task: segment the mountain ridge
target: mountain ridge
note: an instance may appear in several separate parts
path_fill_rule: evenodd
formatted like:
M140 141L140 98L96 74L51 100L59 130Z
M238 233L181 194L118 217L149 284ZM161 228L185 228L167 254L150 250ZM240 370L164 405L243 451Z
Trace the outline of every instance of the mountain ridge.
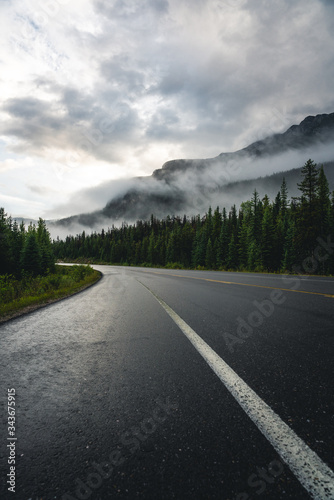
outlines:
M167 161L161 168L154 171L151 176L134 178L126 191L113 197L103 208L94 212L76 215L55 221L57 225L68 227L72 224L81 225L92 228L98 223L112 223L120 221L131 222L136 220L149 218L152 213L158 217L187 212L198 213L214 203L217 198L221 197L220 205L226 205L231 202L229 195L236 190L230 187L239 183L254 185L262 176L253 179L241 178L242 173L247 177L247 169L252 167L253 171L260 163L266 166L266 162L275 159L287 161L283 155L291 155L291 170L298 170L310 156L310 148L314 147L315 152L329 146L329 160L326 170L334 189L333 163L334 159L334 113L308 116L298 125L293 125L281 134L274 134L255 142L240 150L230 153L222 153L215 158L190 160L183 159ZM292 154L297 154L304 158L303 163L299 164L299 156L295 158ZM236 171L244 168L239 177L235 179ZM276 193L279 189L279 185L275 186ZM238 203L237 199L232 203Z
M161 168L154 171L152 175L156 178L160 179L164 178L166 181L166 172L170 173L182 166L183 169L194 167L200 169L204 164L213 163L220 159L227 161L247 156L258 157L273 154L278 154L287 149L298 149L311 143L317 142L322 139L326 142L330 133L334 134L334 113L328 114L319 114L314 116L310 115L305 118L299 125L293 125L284 132L274 134L251 144L246 147L234 152L220 153L217 157L205 159L188 159L190 160L180 159L170 160L164 163Z

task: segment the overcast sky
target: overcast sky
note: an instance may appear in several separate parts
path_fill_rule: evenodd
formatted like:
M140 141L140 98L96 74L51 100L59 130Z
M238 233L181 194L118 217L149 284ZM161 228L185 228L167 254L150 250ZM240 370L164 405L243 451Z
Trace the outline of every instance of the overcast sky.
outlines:
M111 180L150 174L167 160L177 158L205 158L242 148L255 140L275 132L282 132L308 115L334 112L334 0L27 0L1 0L0 5L0 205L14 216L58 217L57 207L78 198L76 192ZM109 198L105 188L101 193L101 208ZM81 207L79 202L77 210L89 211L90 207Z

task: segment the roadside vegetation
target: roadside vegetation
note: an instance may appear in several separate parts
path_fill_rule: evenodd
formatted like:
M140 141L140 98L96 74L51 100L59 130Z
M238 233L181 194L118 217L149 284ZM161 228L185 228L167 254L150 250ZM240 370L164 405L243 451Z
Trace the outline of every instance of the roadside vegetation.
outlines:
M6 214L4 208L0 208L0 321L22 312L28 311L36 308L42 304L46 304L77 292L98 280L101 274L86 265L60 266L55 264L55 257L53 253L51 239L44 220L40 219L37 226L30 224L27 230L22 222L20 226Z
M221 211L218 206L213 213L211 207L203 217L174 216L159 220L152 215L149 221L138 221L133 226L123 223L121 227L115 227L88 235L84 232L75 236L69 236L63 241L59 239L53 243L53 251L58 259L70 261L139 266L197 269L212 269L238 271L273 272L304 272L312 274L334 274L334 253L333 249L334 235L334 192L330 195L328 182L322 166L318 167L312 160L308 160L302 169L302 178L298 185L300 196L289 200L288 195L288 187L283 177L280 191L273 201L266 194L262 199L256 189L250 200L243 202L238 211L234 204L228 213L225 208Z
M89 266L80 265L70 266L59 266L57 265L54 272L43 276L38 276L34 277L30 274L24 273L19 281L12 275L4 275L0 276L0 319L5 319L18 311L25 312L34 309L38 306L50 303L78 292L97 281L100 277L100 273L94 270Z

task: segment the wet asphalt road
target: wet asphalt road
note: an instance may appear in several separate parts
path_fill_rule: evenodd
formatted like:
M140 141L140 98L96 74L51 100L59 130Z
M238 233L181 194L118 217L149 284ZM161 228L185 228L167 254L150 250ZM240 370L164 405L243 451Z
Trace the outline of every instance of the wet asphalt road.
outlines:
M333 389L333 354L334 278L285 279L279 276L210 272L177 271L95 266L104 273L103 279L91 288L75 296L4 324L0 326L0 346L1 414L0 423L1 499L35 500L138 499L216 499L228 500L311 498L272 446L153 296L143 284L164 300L296 433L330 468L334 470ZM15 494L8 490L7 391L15 387L16 418L15 465Z

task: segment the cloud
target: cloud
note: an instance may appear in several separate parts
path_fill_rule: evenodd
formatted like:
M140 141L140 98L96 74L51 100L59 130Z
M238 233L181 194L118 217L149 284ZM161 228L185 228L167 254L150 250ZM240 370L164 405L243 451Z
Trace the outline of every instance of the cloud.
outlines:
M0 112L1 157L9 159L14 152L23 162L27 157L44 162L46 170L56 163L62 169L63 185L72 186L74 191L124 176L148 175L170 158L209 158L225 151L237 150L256 140L276 132L281 132L310 114L327 113L334 111L332 84L334 77L334 52L328 49L333 45L333 2L324 0L192 0L84 0L41 2L23 0L19 2L2 2L0 21L3 42L0 51L0 90L2 97ZM16 184L7 186L13 193L30 182L25 174ZM50 200L45 202L45 210L50 210L57 204ZM49 183L55 183L51 172Z
M127 192L127 190L132 189L138 184L138 180L134 179L120 179L107 182L105 182L93 188L79 190L72 195L70 202L57 205L45 214L49 218L69 217L74 214L77 214L85 212L92 212L101 208L111 199L115 197L121 196ZM88 206L90 210L86 210Z
M132 22L138 22L138 18L140 19L147 18L147 16L151 16L160 15L168 12L169 5L167 0L110 0L112 1L104 0L95 0L94 4L97 11L112 20L124 20Z

